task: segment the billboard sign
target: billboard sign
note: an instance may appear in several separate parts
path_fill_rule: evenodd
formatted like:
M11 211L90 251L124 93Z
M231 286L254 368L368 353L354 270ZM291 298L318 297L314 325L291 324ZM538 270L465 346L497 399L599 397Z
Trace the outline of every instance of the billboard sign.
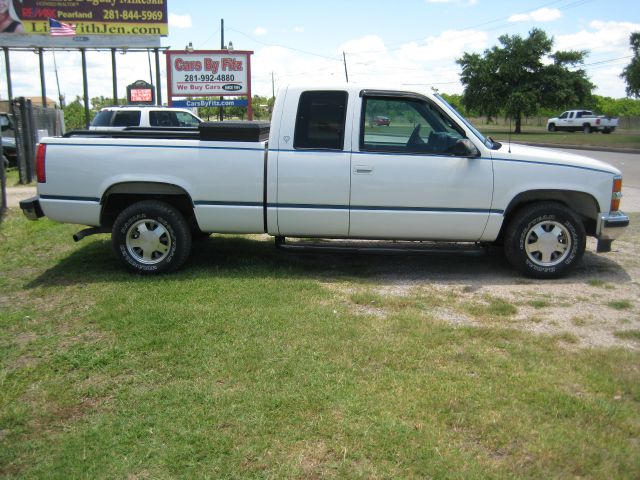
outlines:
M221 51L166 51L169 97L218 96L249 96L251 92L250 80L251 76L250 65L250 55L254 52L248 51Z
M148 39L149 46L159 46L159 37L168 35L167 0L34 0L2 0L0 4L0 16L2 16L2 4L7 5L8 22L2 22L3 28L0 32L0 46L17 47L30 46L48 47L61 46L84 47L101 46L126 46L120 37ZM81 42L74 41L69 37L50 37L49 18L75 26L76 38L85 39ZM97 45L93 45L93 40L101 38ZM114 39L109 45L108 38Z

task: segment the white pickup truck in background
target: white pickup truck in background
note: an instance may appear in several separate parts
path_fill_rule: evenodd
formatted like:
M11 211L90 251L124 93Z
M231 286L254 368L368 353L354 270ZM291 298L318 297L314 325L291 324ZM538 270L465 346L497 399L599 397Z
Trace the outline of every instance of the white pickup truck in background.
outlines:
M322 88L286 87L277 94L272 123L246 122L203 123L196 129L127 129L115 132L85 131L42 140L37 152L38 196L20 203L25 214L33 220L44 215L54 220L92 226L75 234L76 241L89 234L111 232L114 254L131 270L141 273L173 272L187 260L194 236L211 233L269 233L280 248L315 248L286 243L285 237L461 242L475 248L487 244L503 245L508 262L525 275L548 279L566 274L584 255L587 234L598 238L598 251L610 251L612 242L630 221L619 209L622 182L620 170L596 160L552 150L516 145L506 146L483 136L440 96L416 91L365 88L349 84ZM390 119L382 126L374 119L383 117Z
M571 131L569 132L581 131L585 133L601 132L605 134L612 133L618 125L618 119L595 114L589 110L571 110L563 112L559 117L550 118L547 122L547 129L549 132L562 131Z
M126 105L124 106L115 106L102 108L93 119L89 128L91 130L122 130L128 127L197 127L203 121L187 109L153 106L134 106Z

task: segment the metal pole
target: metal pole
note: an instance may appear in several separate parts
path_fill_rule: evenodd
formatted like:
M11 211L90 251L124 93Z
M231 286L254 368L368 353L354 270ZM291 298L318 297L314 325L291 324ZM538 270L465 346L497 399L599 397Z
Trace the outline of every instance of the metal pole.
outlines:
M117 77L116 56L116 49L112 47L111 52L112 75L113 95L113 101L114 105L118 105Z
M347 69L346 56L345 52L343 50L343 55L344 65L346 81L347 83L349 82Z
M221 50L225 50L224 39L224 19L221 19ZM219 107L219 121L223 122L224 118L224 112L223 107ZM224 98L223 96L219 96L221 102Z
M85 116L85 128L88 129L90 122L90 114L88 92L87 74L86 61L86 52L84 48L81 48L82 63L83 83L83 93Z
M11 75L10 60L9 51L8 47L3 47L5 59L6 73L8 92L8 97L9 103L13 99L12 86Z
M160 67L159 54L159 49L155 48L155 56L156 78L156 95L157 105L162 105L162 88Z
M52 52L54 63L54 69L55 75L58 94L59 104L60 108L64 108L63 101L64 99L60 89L59 79L57 67L57 63L55 55L55 47L54 49L53 47Z
M153 87L154 83L153 80L152 67L151 62L150 49L147 49L148 64L149 70L150 79L150 83Z
M252 103L251 80L251 67L250 58L249 54L246 55L247 65L247 76L248 80L247 84L248 88L247 90L248 102L248 120L251 121L253 120L253 108Z
M41 88L41 102L43 107L47 108L46 90L43 55L43 49L39 47L38 51L39 59L40 74Z

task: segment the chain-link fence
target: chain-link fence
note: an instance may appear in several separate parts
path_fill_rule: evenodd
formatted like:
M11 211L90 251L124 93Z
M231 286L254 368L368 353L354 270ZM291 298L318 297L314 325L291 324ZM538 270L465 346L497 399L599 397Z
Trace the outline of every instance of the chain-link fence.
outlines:
M16 161L19 172L20 183L25 184L32 182L35 178L35 152L37 144L41 137L62 135L64 131L64 118L61 110L41 107L32 105L31 100L20 97L12 101L12 110L14 117L15 133Z

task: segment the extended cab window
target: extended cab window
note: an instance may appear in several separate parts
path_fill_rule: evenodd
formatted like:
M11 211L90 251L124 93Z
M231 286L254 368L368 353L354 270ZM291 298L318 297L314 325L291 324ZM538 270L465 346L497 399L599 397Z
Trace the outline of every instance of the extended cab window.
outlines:
M405 153L446 154L455 155L459 153L458 141L465 138L463 131L447 116L434 105L425 100L406 98L378 97L366 97L363 101L363 106L360 145L361 151L381 151Z
M139 126L141 114L140 110L131 110L129 111L117 111L114 118L113 123L113 127L120 127Z
M344 143L345 122L348 93L341 91L315 91L313 92L303 92L300 98L296 120L294 143L294 149L321 149L342 150Z

